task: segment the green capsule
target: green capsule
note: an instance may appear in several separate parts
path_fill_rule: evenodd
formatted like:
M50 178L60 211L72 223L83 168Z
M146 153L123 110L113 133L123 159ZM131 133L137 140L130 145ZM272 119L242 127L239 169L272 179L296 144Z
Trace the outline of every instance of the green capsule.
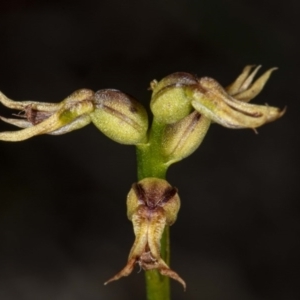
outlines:
M166 158L167 162L169 165L175 162L179 161L193 153L199 146L204 138L208 130L211 123L211 120L195 111L183 119L178 122L166 126L163 136L162 144L162 148L163 154Z
M179 72L170 75L166 77L159 82L154 81L150 84L153 91L152 99L150 104L151 110L157 121L162 123L169 124L176 122L187 116L192 110L191 99L186 95L185 90L185 86L192 86L198 84L197 78L189 73L185 73Z
M134 145L145 142L147 140L148 120L147 112L143 106L130 96L123 93L117 90L109 89L96 91L94 99L95 103L95 110L90 115L91 119L95 126L107 136L113 140L122 144Z

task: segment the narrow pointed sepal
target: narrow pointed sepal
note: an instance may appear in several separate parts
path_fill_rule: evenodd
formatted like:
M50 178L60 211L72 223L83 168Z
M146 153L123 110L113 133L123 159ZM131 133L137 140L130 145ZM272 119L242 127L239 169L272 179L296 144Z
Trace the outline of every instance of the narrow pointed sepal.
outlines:
M266 105L259 105L249 104L238 100L229 95L221 86L218 82L211 78L205 77L199 80L199 86L191 88L188 92L193 99L192 101L192 105L199 113L204 115L213 121L225 127L232 128L256 128L281 117L286 112L278 108Z
M0 117L1 120L10 124L23 128L22 130L3 132L0 133L0 140L5 141L22 141L37 135L46 134L63 134L83 127L91 122L89 115L94 109L93 99L94 92L87 89L82 89L75 92L58 104L53 104L30 101L19 102L11 100L2 94L0 94L0 100L2 104L9 108L20 110L22 114L17 114L18 118L17 119Z
M226 88L227 93L232 96L236 99L244 102L248 102L257 96L261 92L271 75L273 71L278 69L275 67L268 70L256 80L253 82L254 78L261 66L259 65L251 72L254 66L246 66L240 76L230 86Z

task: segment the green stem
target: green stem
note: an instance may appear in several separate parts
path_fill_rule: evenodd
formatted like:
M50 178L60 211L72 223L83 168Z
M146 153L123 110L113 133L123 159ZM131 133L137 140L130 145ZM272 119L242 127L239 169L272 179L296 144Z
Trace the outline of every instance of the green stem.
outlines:
M162 135L165 125L158 123L154 119L150 132L148 144L145 144L137 146L137 157L138 181L148 177L153 177L165 179L168 166L164 162L161 149ZM156 270L149 270L145 272L146 286L147 300L170 300L170 281L169 277L163 276ZM170 233L169 226L166 226L161 241L161 257L169 266L170 260Z

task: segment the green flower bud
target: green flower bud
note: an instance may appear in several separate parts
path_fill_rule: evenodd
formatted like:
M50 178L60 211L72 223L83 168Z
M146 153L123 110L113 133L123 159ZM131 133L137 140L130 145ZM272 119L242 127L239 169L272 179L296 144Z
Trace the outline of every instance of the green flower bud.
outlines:
M133 98L117 90L109 89L100 90L95 93L95 106L96 108L94 112L90 114L91 119L95 126L107 136L113 140L122 144L131 144L133 145L145 142L147 137L148 121L147 113L144 107Z
M180 205L180 201L176 188L172 187L168 182L162 179L154 178L146 178L134 184L127 197L127 212L128 218L132 221L135 235L136 236L134 244L130 252L127 265L122 270L109 280L105 284L130 274L137 262L144 270L157 269L163 275L168 276L181 283L185 289L186 285L182 278L175 272L169 268L160 255L160 242L164 229L166 225L171 225L175 222Z
M199 146L204 138L208 130L211 123L211 120L203 115L200 115L196 110L189 115L183 119L173 124L166 125L162 141L162 148L163 154L167 160L167 164L170 165L175 162L179 161L193 153Z
M153 114L157 120L159 122L168 124L176 122L180 120L189 114L192 110L191 99L187 96L183 87L198 84L197 78L191 74L179 72L170 75L166 77L159 82L153 81L151 84L151 88L153 89L153 93L150 105Z

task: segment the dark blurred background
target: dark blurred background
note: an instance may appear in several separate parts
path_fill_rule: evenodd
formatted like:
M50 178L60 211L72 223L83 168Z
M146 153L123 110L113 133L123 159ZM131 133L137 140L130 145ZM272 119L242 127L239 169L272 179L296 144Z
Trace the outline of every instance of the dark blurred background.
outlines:
M235 300L300 299L299 276L300 231L298 147L300 67L299 18L300 3L294 0L280 1L188 0L166 1L117 1L48 1L1 1L0 9L0 90L12 99L58 102L79 88L101 89L116 88L133 95L148 107L150 95L148 89L150 80L159 79L173 72L182 71L215 78L225 86L233 81L247 64L262 64L264 69L275 66L279 67L255 102L288 108L284 118L258 129L258 136L251 130L229 130L217 125L212 126L202 145L194 155L170 168L168 181L179 188L182 204L178 220L172 228L172 267L187 281L187 292L179 284L172 282L173 299ZM104 287L103 283L125 265L134 237L131 224L126 217L126 195L136 178L135 150L133 146L123 146L111 141L90 124L83 129L63 136L41 136L19 143L0 142L0 300L45 300L144 299L144 275L136 269L131 276ZM0 115L10 116L10 112L1 105ZM12 126L1 123L0 130L12 130Z

